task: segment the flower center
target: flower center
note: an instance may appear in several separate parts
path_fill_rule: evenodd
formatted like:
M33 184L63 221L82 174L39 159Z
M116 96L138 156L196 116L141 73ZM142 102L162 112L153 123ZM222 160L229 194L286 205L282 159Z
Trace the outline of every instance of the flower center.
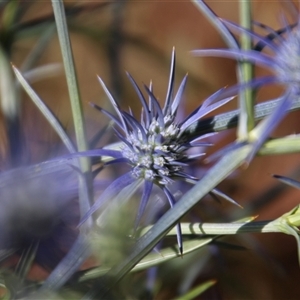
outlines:
M283 42L276 55L278 59L279 64L276 70L278 75L282 81L290 83L295 83L299 84L300 80L300 28L296 26L295 30L288 35L285 42Z
M139 178L143 178L147 180L155 181L160 184L165 185L172 182L172 176L183 168L180 164L175 164L185 156L180 149L180 144L175 142L180 128L172 122L165 122L170 124L163 127L161 127L156 119L153 119L149 127L145 129L146 135L146 140L140 129L131 131L127 136L130 146L126 145L123 146L123 154L130 162L133 167L133 175Z

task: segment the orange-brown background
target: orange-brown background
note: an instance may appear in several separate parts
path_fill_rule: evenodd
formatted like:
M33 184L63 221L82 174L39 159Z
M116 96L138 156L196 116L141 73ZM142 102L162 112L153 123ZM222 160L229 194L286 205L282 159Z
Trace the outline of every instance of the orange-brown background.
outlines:
M186 114L196 107L208 96L219 88L236 83L234 62L226 59L202 58L194 57L188 52L193 49L225 47L216 31L190 1L132 1L98 7L98 2L77 1L78 5L95 8L70 19L71 37L89 138L93 136L108 120L87 104L91 101L110 109L106 98L95 76L100 75L111 89L116 79L121 81L119 97L124 108L130 106L138 111L139 107L137 98L125 75L125 70L129 71L140 85L153 81L155 94L163 101L166 92L171 50L175 45L177 58L177 85L186 72L190 73L184 101ZM215 270L212 273L218 281L215 293L208 293L206 298L237 299L298 299L300 272L296 254L296 244L292 238L278 234L254 235L268 255L272 256L279 266L275 267L251 249L244 251L221 250L228 264L226 273ZM221 189L247 208L263 193L277 183L270 174L288 175L299 167L299 154L261 158L256 158L247 170L243 170L220 185ZM58 139L42 116L27 97L23 94L21 120L24 137L26 156L32 163L47 158L45 154L54 150L51 145L56 145ZM34 88L73 135L72 118L63 71L56 76L33 84ZM294 189L289 189L272 201L249 213L259 216L259 220L275 218L288 211L298 204L300 192ZM289 10L288 5L275 1L253 1L253 18L276 29L280 27L280 12ZM110 32L117 8L121 7L120 18L123 38L119 54L119 64L113 71L107 55L111 36ZM238 1L220 1L206 1L220 17L238 22ZM13 63L19 66L38 38L33 37L15 42L12 58ZM39 61L39 65L62 62L57 38L54 37ZM286 119L274 135L279 136L299 132L299 114L293 113ZM51 5L46 2L33 3L24 17L24 21L51 14ZM225 278L236 275L248 290L244 295L237 287L225 284ZM258 94L258 101L265 100L278 95L279 88L268 88ZM1 129L1 150L3 163L7 154L5 129ZM166 288L157 299L165 299L170 297L172 288ZM233 140L234 131L224 137L218 146ZM234 209L224 204L224 209L229 215ZM257 69L257 75L267 74L265 70ZM223 109L232 109L236 107L235 102ZM76 1L68 1L67 5L72 6ZM291 20L289 12L286 16ZM211 205L208 200L205 205Z

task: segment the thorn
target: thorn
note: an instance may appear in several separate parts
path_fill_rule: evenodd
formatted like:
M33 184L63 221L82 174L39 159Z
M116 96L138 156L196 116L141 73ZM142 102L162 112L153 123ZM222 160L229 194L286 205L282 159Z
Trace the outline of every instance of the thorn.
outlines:
M153 249L154 252L158 254L162 257L164 258L165 257L162 252L159 251L159 247L157 246L156 245Z
M245 170L249 167L250 161L246 161L242 163L240 167L240 169Z
M183 259L183 246L182 245L178 245L181 259Z

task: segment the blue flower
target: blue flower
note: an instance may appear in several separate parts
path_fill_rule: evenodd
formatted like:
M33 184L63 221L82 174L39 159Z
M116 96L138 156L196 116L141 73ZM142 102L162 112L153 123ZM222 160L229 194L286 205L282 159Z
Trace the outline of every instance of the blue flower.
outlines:
M91 209L81 222L85 222L92 214L108 201L116 197L121 192L122 198L126 197L124 191L125 187L132 186L128 193L128 197L143 184L144 186L140 204L134 226L137 227L144 212L154 185L158 186L165 194L172 208L175 204L175 199L169 188L177 179L193 184L197 182L197 178L185 172L185 168L193 161L206 154L202 152L193 155L189 154L189 149L206 146L208 143L198 142L209 135L197 136L186 134L186 129L206 115L234 98L233 96L222 99L223 89L217 92L204 101L204 103L180 123L176 118L179 105L182 99L187 80L187 74L183 79L174 97L175 50L173 50L167 96L162 108L153 93L152 87L144 86L149 98L147 102L145 98L137 84L130 74L127 74L137 94L142 106L142 112L139 122L134 116L132 112L123 111L115 100L103 81L99 78L100 83L114 108L117 116L114 115L95 104L92 105L114 121L116 126L115 133L122 143L118 149L98 149L76 154L76 156L108 156L113 158L104 164L126 163L131 167L129 171L112 182L97 200ZM177 237L180 251L182 252L181 229L178 223L177 228ZM234 201L217 190L212 191L235 204Z
M253 144L251 152L246 160L248 164L275 128L283 118L291 107L295 98L300 94L300 69L299 65L300 61L300 28L298 24L286 25L284 28L277 31L269 27L254 21L253 24L266 31L266 36L259 35L253 31L243 28L236 24L228 21L223 20L218 17L208 9L203 1L197 0L197 4L201 7L205 7L205 11L211 19L215 19L217 27L222 35L228 39L228 37L233 38L232 33L228 30L231 29L239 33L248 35L254 40L258 42L252 50L245 50L241 49L237 46L230 49L207 49L195 50L191 52L196 56L204 56L225 57L235 59L238 61L246 60L272 70L273 75L256 78L249 82L245 83L240 83L230 88L232 90L236 89L240 91L245 88L257 88L269 84L281 84L285 86L285 91L279 98L278 104L272 113L253 129L249 135L247 142ZM261 52L265 47L273 53L271 55ZM239 147L242 143L237 142L233 147ZM222 154L233 146L231 146L226 149L222 149Z
M263 36L242 27L232 22L223 20L222 21L225 25L233 30L243 34L247 34L254 40L258 41L257 45L252 50L234 49L204 49L191 51L195 56L205 56L226 57L241 60L246 60L270 69L275 75L258 78L260 79L255 82L260 82L262 85L270 83L279 83L283 84L294 93L299 93L300 73L300 27L293 24L277 31L270 28L255 21L254 24L267 31L267 35ZM273 56L262 52L263 48L267 48L273 52Z

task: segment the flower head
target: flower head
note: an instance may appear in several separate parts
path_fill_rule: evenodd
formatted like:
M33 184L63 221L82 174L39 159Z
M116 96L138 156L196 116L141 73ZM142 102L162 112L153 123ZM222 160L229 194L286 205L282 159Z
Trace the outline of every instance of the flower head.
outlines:
M154 185L158 186L166 195L171 207L176 203L169 187L175 180L181 180L192 183L196 183L197 179L184 171L188 163L203 155L202 151L195 155L190 155L188 149L206 146L208 143L198 143L201 139L207 136L190 136L184 131L192 124L215 109L231 100L233 96L223 99L221 98L223 89L215 93L185 119L180 122L176 118L179 105L181 101L188 76L184 77L174 97L175 50L173 50L167 95L163 108L152 92L152 86L144 86L150 100L147 101L133 78L127 74L137 94L142 105L142 110L140 121L136 119L131 111L127 112L122 110L100 78L99 80L110 101L113 106L118 117L94 104L93 106L111 118L116 124L115 131L122 143L118 150L104 149L99 149L86 152L78 155L98 156L105 155L114 158L105 164L125 162L131 167L129 172L116 179L101 195L82 222L83 222L103 204L116 196L129 185L133 184L137 188L136 182L144 183L144 188L136 220L136 227L144 211ZM178 241L180 250L182 251L180 229L180 225L178 225Z
M300 73L300 69L299 65L300 61L300 26L297 24L288 25L284 28L276 31L264 25L254 21L254 25L258 26L266 31L267 35L263 36L240 26L232 22L223 20L221 21L229 28L240 33L249 35L252 39L257 41L257 43L253 50L233 49L214 49L196 50L192 52L197 56L212 56L233 58L239 60L246 60L270 69L275 74L270 77L264 77L257 79L255 85L263 85L266 83L281 83L287 86L287 88L295 93L299 93ZM261 52L265 47L272 51L273 55L266 54Z
M261 35L251 30L242 27L234 23L223 20L213 13L202 0L194 0L198 5L215 25L223 37L227 42L229 49L215 49L195 50L191 52L197 56L209 56L230 58L235 59L240 62L247 61L267 68L272 71L272 75L253 79L248 82L242 81L243 70L239 68L239 74L240 82L226 91L231 90L241 91L246 88L258 88L267 84L282 84L285 88L283 95L278 98L278 104L271 114L267 117L242 138L247 140L246 142L252 144L252 150L246 160L247 165L249 163L271 133L283 118L291 107L295 98L300 94L299 83L300 39L300 28L298 24L287 25L282 29L276 30L257 22L252 23L266 32L266 36ZM249 50L245 50L240 48L233 35L229 29L244 35L248 35L252 40L257 42L253 49ZM265 47L270 50L271 54L261 52ZM238 147L242 144L238 141L233 147ZM231 148L221 150L223 153Z

